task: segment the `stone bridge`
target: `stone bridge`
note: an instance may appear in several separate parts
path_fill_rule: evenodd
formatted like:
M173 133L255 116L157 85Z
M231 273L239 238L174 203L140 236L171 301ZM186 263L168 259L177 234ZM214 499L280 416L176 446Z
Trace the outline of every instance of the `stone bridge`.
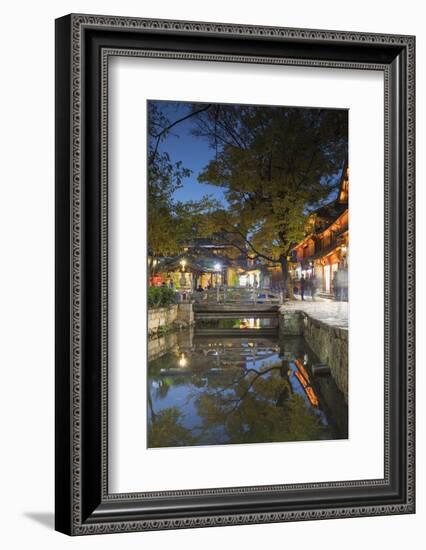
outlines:
M277 317L279 312L279 304L264 303L260 304L246 303L236 303L222 304L224 303L195 302L193 304L193 308L195 320L200 319L236 318L242 317L247 318L264 318Z

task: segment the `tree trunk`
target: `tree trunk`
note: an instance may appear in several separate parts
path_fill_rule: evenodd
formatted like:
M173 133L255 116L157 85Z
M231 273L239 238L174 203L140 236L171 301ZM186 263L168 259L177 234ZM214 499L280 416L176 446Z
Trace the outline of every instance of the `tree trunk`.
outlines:
M281 254L279 259L280 261L282 277L283 291L284 295L284 299L288 298L287 297L287 289L288 269L288 264L286 255L282 254Z
M283 287L284 299L288 298L290 299L294 299L293 289L291 286L291 282L288 271L288 262L286 254L281 254L279 259L280 261L282 275Z

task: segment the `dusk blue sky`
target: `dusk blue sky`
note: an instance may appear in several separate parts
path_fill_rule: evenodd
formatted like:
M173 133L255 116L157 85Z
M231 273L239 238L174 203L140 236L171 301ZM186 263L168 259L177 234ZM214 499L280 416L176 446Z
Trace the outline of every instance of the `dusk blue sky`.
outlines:
M189 119L180 123L173 128L165 140L160 143L159 151L167 151L170 156L172 162L182 161L182 166L192 171L191 176L183 180L183 187L174 193L174 198L182 202L190 200L200 200L204 195L209 195L226 205L223 189L219 187L207 184L197 182L198 174L205 168L214 155L214 151L210 148L206 139L192 136L190 131L193 127L193 120ZM154 101L171 123L178 119L183 117L189 113L191 104L182 102Z
M183 167L191 170L191 175L183 180L183 186L174 193L174 198L179 201L200 200L203 196L208 195L220 201L226 207L227 203L223 189L216 186L198 182L198 176L214 156L214 150L210 148L207 139L193 136L191 132L194 126L194 120L191 118L177 124L160 144L159 149L168 153L173 163L181 161ZM191 106L189 102L158 101L152 100L171 123L189 114ZM340 179L341 175L340 170L332 177L336 184ZM336 198L337 189L331 193L327 200Z

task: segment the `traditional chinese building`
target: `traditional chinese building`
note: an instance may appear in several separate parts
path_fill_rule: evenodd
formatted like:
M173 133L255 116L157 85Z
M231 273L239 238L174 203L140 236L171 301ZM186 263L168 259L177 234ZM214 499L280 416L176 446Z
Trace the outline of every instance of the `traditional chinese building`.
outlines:
M220 285L227 284L233 268L228 259L208 256L193 255L187 252L183 252L176 257L162 258L155 274L150 277L150 286L157 286L165 285L180 290L191 291L200 286L203 288L213 288Z
M161 285L165 284L180 290L191 291L200 286L204 289L223 285L234 286L238 285L238 276L241 269L239 260L235 256L235 249L229 244L221 241L216 237L214 238L196 238L190 241L182 243L181 253L173 257L161 258L156 268L155 276L150 278L150 285Z
M332 295L335 290L332 285L337 286L336 280L346 281L347 286L348 253L349 243L349 230L348 226L349 220L348 204L349 194L349 172L346 166L342 174L337 198L326 205L311 213L307 220L305 238L292 249L291 255L292 259L290 273L295 282L303 276L309 280L314 274L317 279L317 291L326 295ZM337 271L341 272L336 276Z
M156 263L150 281L150 285L167 285L179 290L192 291L200 286L204 289L225 285L231 287L269 288L270 278L268 269L260 263L249 259L231 244L220 240L220 235L213 238L197 238L182 244L182 252L177 256L150 260Z
M187 255L202 269L194 273L194 288L200 286L203 288L220 286L225 284L231 286L235 284L238 266L235 260L235 249L217 234L210 238L203 237L195 238L190 241L183 243L183 255Z

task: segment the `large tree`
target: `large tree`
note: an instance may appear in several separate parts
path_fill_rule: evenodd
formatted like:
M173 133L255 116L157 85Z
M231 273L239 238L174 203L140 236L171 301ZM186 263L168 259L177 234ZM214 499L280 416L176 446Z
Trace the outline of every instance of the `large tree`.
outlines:
M347 157L347 140L348 126L347 111L341 110L238 105L209 105L204 109L198 105L193 107L194 119L194 135L207 139L214 152L214 157L199 176L199 181L219 186L224 189L229 208L218 209L209 219L212 227L249 258L281 265L284 289L288 279L288 257L292 247L303 235L306 214L328 200L336 186L338 176Z
M177 254L180 250L182 242L194 236L206 215L213 209L217 207L217 203L206 196L198 201L188 201L184 202L176 200L174 195L177 190L182 187L183 180L191 174L190 170L184 167L180 161L173 162L169 153L166 149L167 143L167 137L175 123L170 122L156 102L149 102L148 107L148 249L151 257L166 256ZM156 266L153 262L150 266Z

